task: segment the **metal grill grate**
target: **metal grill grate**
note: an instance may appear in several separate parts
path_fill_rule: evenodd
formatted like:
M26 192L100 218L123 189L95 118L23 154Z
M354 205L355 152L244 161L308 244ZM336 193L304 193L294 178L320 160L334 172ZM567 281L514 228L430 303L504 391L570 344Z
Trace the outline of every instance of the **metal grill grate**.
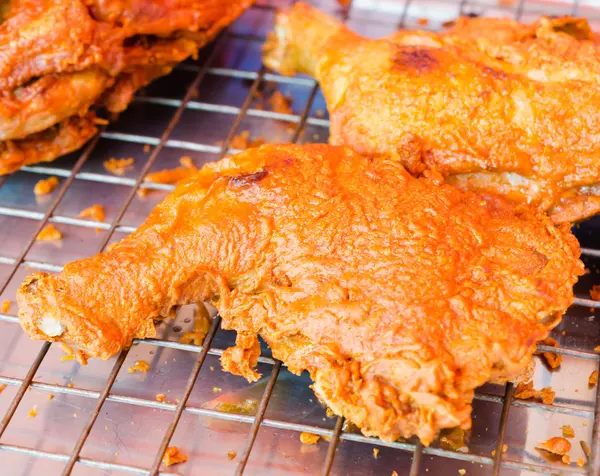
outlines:
M554 405L513 399L513 385L483 387L474 400L474 428L468 454L436 443L427 449L415 440L389 443L366 437L344 426L341 418L329 419L307 389L308 378L291 376L264 348L258 364L266 376L253 387L215 369L216 359L231 342L231 334L222 330L216 317L202 347L178 343L181 330L190 324L190 311L183 308L174 322L159 325L160 338L144 340L108 362L91 362L87 368L59 361L60 351L47 343L31 343L20 331L15 313L0 314L0 383L8 386L0 396L0 447L1 473L11 475L94 474L111 475L138 474L367 474L455 474L464 467L469 475L600 474L600 392L586 387L588 374L599 367L600 357L591 349L600 342L600 330L593 313L600 303L586 298L598 275L600 221L594 218L575 230L582 243L585 263L591 271L576 287L577 299L554 334L561 345L560 349L539 345L539 350L562 354L562 370L554 374L537 365L535 387L552 385L558 394ZM323 99L313 79L274 76L260 66L260 45L271 26L275 7L290 2L262 3L252 8L195 61L183 64L170 76L149 87L114 124L107 127L83 151L44 166L30 166L0 181L0 267L2 299L13 299L15 288L31 268L55 272L67 262L102 250L136 228L153 205L173 187L141 182L147 172L175 165L177 156L191 154L198 163L224 157L234 136L245 129L270 141L326 142L328 122ZM354 29L369 36L383 36L400 26L436 29L459 14L502 15L528 21L542 14L576 14L588 16L597 31L600 11L592 1L564 4L528 1L435 2L355 0L351 9L342 9L333 1L316 2L345 21ZM544 459L533 448L536 442L560 434L560 424L571 424L593 451L589 461L577 447L572 454L584 457L585 466L570 465ZM292 93L294 114L281 114L261 109L256 100L265 87ZM217 404L228 395L240 399L252 394L257 404L256 414L229 413ZM49 174L63 179L47 203L33 201L32 184ZM135 169L120 177L105 173L100 163L111 156L135 156ZM166 470L160 466L164 450L174 442L191 457L187 463ZM63 247L34 241L38 233L50 221L64 231ZM77 212L95 202L106 205L109 221L105 224L77 218ZM126 363L142 357L152 360L151 374L140 377L126 373ZM328 440L314 447L300 444L298 437L304 430ZM175 401L158 402L151 395L166 384L174 390ZM155 189L144 201L135 195L139 187ZM33 403L38 405L38 417L25 418ZM130 432L121 427L136 421L138 425ZM226 452L238 448L231 461ZM43 397L56 394L56 403Z

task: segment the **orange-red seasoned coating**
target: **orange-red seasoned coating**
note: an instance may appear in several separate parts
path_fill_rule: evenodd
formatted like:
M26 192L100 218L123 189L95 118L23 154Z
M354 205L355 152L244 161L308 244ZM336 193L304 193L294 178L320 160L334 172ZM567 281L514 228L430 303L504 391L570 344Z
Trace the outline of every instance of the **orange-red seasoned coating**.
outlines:
M545 338L573 299L572 286L583 271L578 244L566 226L555 226L545 215L496 197L463 192L429 178L412 178L396 160L363 157L346 148L322 145L288 146L266 145L208 165L180 185L153 211L139 229L107 252L69 264L57 275L37 273L26 278L18 293L20 324L33 338L67 342L89 355L107 359L137 338L155 337L154 320L169 316L175 306L211 300L221 314L223 328L237 330L236 346L223 352L222 367L255 381L259 376L254 367L260 351L258 333L293 373L309 370L317 396L337 414L343 415L369 435L377 435L388 441L416 434L428 445L441 428L469 427L473 390L488 380L517 377L528 365L538 340Z
M277 14L275 32L271 34L265 48L264 64L284 74L307 73L318 79L327 101L331 120L330 143L347 145L366 155L387 154L399 157L410 172L417 175L428 169L436 169L451 183L463 188L496 191L512 199L533 204L550 213L556 222L577 220L600 212L600 47L586 20L577 18L542 18L529 26L512 20L488 18L461 18L448 32L402 31L378 40L363 38L336 21L304 4L296 4L291 10Z

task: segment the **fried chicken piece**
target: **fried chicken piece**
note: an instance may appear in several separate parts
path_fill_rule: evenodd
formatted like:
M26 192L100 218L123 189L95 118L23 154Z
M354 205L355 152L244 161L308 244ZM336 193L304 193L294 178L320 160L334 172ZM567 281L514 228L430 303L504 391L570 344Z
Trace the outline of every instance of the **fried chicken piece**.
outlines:
M83 116L73 116L50 128L31 135L24 139L0 142L0 175L11 173L26 165L42 162L48 162L54 160L58 157L78 149L96 134L95 115L92 111Z
M550 213L555 222L574 221L600 212L600 60L600 46L585 19L576 18L542 18L529 26L505 19L462 18L448 32L402 31L378 40L366 39L352 32L340 23L304 4L296 4L291 10L277 14L275 30L265 45L264 64L282 74L307 73L319 81L327 101L331 119L330 144L346 144L362 154L400 156L403 164L412 174L419 175L428 169L436 169L451 183L461 188L497 192L514 200L530 203Z
M154 320L168 317L175 306L211 300L221 314L223 328L237 330L236 346L225 351L221 359L223 368L255 381L260 334L293 373L309 370L317 396L330 408L358 426L367 435L376 435L388 441L417 434L428 445L441 428L468 428L474 389L490 379L513 378L529 366L537 341L546 337L573 299L572 285L583 272L578 244L566 226L554 226L545 215L496 197L464 192L431 179L411 177L396 160L360 156L347 148L322 145L267 145L206 166L177 186L136 231L107 252L69 264L57 276L37 272L26 279L18 292L20 322L32 338L69 343L90 356L109 358L136 339L155 336Z
M169 73L177 63L196 55L197 49L213 39L223 27L235 20L254 0L184 0L122 1L12 0L5 11L0 29L0 140L37 140L30 135L43 131L76 115L84 115L92 106L104 106L111 113L119 113L125 109L138 89L158 77ZM36 159L30 148L27 163L52 160L61 149L60 144L53 144ZM71 134L72 143L83 144L90 136L83 134L77 141ZM0 164L0 170L13 171L14 167Z

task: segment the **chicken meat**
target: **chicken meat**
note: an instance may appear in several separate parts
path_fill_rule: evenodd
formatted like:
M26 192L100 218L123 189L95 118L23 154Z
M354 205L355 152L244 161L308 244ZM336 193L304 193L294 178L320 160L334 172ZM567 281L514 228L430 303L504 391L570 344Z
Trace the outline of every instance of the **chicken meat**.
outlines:
M361 154L399 156L410 173L417 175L434 168L450 183L462 188L497 192L514 200L532 204L549 213L556 223L579 220L600 212L600 44L585 19L577 18L542 18L532 24L523 24L507 19L481 18L460 18L450 30L441 33L403 30L382 39L367 39L356 34L337 21L300 2L290 10L278 13L275 27L265 46L264 64L283 74L304 73L314 76L321 85L330 113L330 144L349 146Z
M158 77L169 73L176 64L193 55L252 4L254 0L153 0L149 1L133 0L13 0L5 3L0 26L0 142L0 147L10 148L8 141L25 141L29 144L39 142L35 135L56 126L64 130L95 106L102 106L112 113L123 112L138 89ZM51 160L64 148L61 144L53 144L37 158L30 147L27 162L12 161L0 163L0 173L9 173L28 163ZM90 135L85 134L71 143L83 143Z
M208 165L180 184L149 216L139 229L109 251L67 265L59 275L37 273L27 277L18 292L20 325L34 338L73 345L83 362L89 357L109 358L139 338L156 336L155 321L172 315L176 306L209 301L218 308L223 328L238 331L235 346L224 351L221 361L224 369L252 381L260 377L255 368L260 351L259 334L294 374L309 370L317 397L333 410L358 426L365 435L376 435L388 441L415 435L428 445L441 428L469 427L474 389L488 381L514 378L528 367L538 340L545 338L573 300L572 286L583 272L578 244L566 225L554 225L546 215L525 205L516 205L498 196L464 192L444 183L438 174L414 179L396 159L361 156L348 148L324 145L267 145Z

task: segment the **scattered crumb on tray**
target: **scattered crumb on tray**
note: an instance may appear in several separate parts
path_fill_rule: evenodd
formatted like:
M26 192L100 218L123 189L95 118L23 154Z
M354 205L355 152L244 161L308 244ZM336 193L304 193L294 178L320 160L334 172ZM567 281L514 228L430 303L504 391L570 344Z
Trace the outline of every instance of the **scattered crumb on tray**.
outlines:
M47 395L48 400L53 400L54 398L54 394L48 394L48 397Z
M69 388L73 388L73 384L72 383L68 383L67 386Z
M562 462L567 465L570 465L570 456L568 455L563 455L561 459Z
M533 389L533 380L528 382L519 382L515 390L514 394L514 398L522 400L534 399L540 401L545 404L550 405L554 403L555 393L552 389L552 387L545 387L540 390Z
M151 189L147 188L139 188L136 192L137 196L141 198L145 198L151 191Z
M396 471L392 471L392 472L391 476L398 476L398 473Z
M187 456L181 453L177 446L173 446L167 448L163 457L162 461L165 466L169 466L187 461Z
M578 467L583 468L585 464L584 460L582 459L584 458L578 458L578 459L576 463Z
M373 448L373 456L376 460L378 456L380 451L378 448Z
M179 160L181 166L190 169L194 169L196 168L191 157L187 156L181 156Z
M600 353L600 345L597 346L593 348L594 352L596 352Z
M155 396L156 401L159 402L164 403L166 400L166 395L164 393L160 393Z
M550 369L553 370L557 369L562 363L562 355L550 352L541 351L543 352L536 352L536 354L541 354L545 360ZM555 347L558 348L559 346L558 342L551 337L548 337L543 340L538 342L538 344Z
M49 194L53 192L59 184L58 178L54 176L49 177L49 178L38 181L34 187L34 194L37 196Z
M318 109L315 111L315 115L320 118L324 117L325 115L325 111L322 109Z
M10 311L11 305L11 301L9 300L4 300L2 303L1 308L1 312L3 313L7 313Z
M321 437L318 435L307 432L302 432L300 435L300 441L304 444L308 444L313 445L317 443Z
M237 455L238 454L234 451L231 451L227 453L228 459L231 460L235 459L235 458Z
M567 438L571 438L575 437L575 433L574 430L571 425L562 425L561 428L563 437Z
M2 393L7 386L7 384L0 384L0 393Z
M37 405L34 405L32 409L28 412L27 416L31 418L35 418L37 415Z
M151 148L150 144L144 144L143 149L144 153L149 153L151 149Z
M42 229L36 238L36 240L41 241L57 241L62 239L62 235L60 231L52 224L48 224Z
M330 418L336 417L335 416L335 414L331 408L327 407L326 410L326 416Z
M103 206L99 204L95 204L85 209L79 214L78 218L87 218L89 217L94 219L99 222L103 222L105 217L105 212Z
M218 393L222 391L222 389L218 387L213 387L213 390L212 388L213 393Z
M429 24L429 20L426 18L422 17L417 19L417 24L423 26L427 25Z
M291 107L292 102L292 98L283 94L277 89L271 96L268 101L272 111L273 112L284 114L293 114L293 111Z
M236 136L231 140L230 147L236 149L244 150L248 148L258 147L266 142L263 137L259 137L255 140L250 139L250 132L247 130L243 130L240 134Z
M591 299L594 300L600 300L600 285L593 285L591 290L589 291Z
M590 375L588 381L589 388L592 388L596 386L598 382L598 371L594 370Z
M104 168L109 172L115 175L121 176L125 174L126 170L135 162L135 158L129 158L117 159L113 157L103 162Z
M464 469L458 469L458 471L459 475L463 476L465 475L467 471Z
M539 443L536 447L536 449L544 450L557 455L564 455L568 453L571 449L571 443L563 437L553 437L543 442Z
M72 348L66 344L61 342L59 346L61 349L65 354L66 355L61 356L60 360L63 361L69 361L77 359Z
M109 121L108 120L103 118L95 117L93 121L95 125L108 125L109 123Z
M508 445L504 444L502 448L502 453L506 453L508 449ZM496 454L496 450L493 450L491 454L494 458Z
M179 343L186 344L193 344L197 346L201 346L207 333L209 331L211 323L210 316L206 308L202 303L195 307L193 331L186 331L179 340Z
M585 441L581 440L580 441L580 445L588 461L591 455L591 449L587 443Z
M150 364L147 362L143 360L136 360L134 364L128 368L128 373L132 374L136 372L148 372L150 368Z

